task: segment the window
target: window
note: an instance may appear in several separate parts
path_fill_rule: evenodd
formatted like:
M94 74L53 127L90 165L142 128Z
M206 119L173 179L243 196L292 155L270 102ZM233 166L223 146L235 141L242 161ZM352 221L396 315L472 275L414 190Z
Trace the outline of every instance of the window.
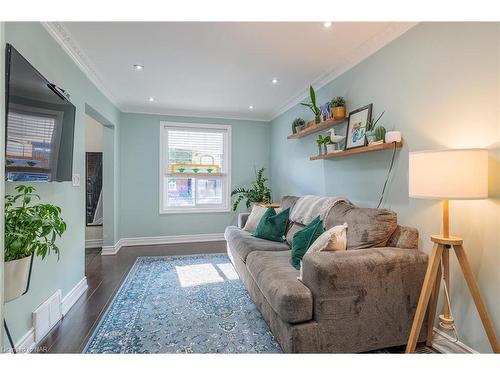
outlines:
M229 192L230 180L230 126L220 125L185 124L177 123L161 122L160 202L160 213L230 211L230 196Z
M13 107L8 113L8 130L6 148L7 177L9 181L22 181L27 178L31 178L40 181L45 181L49 180L49 175L57 169L58 154L55 146L59 141L60 135L57 130L61 128L56 126L57 122L60 120L59 116L51 111L44 111L48 113L41 113L26 111L20 105L12 106Z

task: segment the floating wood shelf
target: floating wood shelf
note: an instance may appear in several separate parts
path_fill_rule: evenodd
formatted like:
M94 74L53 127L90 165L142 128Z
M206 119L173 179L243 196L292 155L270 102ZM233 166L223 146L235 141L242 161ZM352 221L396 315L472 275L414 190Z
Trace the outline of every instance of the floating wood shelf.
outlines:
M341 120L328 119L316 125L310 126L298 132L293 134L289 134L287 138L290 139L300 138L320 131L327 129L336 125L339 125L347 121L348 117L345 118Z
M385 150L389 150L394 148L394 142L390 143L385 143L377 145L360 147L338 152L321 155L314 156L310 157L310 160L318 160L338 158L358 154L371 152ZM400 142L396 142L396 148L402 148L402 141Z

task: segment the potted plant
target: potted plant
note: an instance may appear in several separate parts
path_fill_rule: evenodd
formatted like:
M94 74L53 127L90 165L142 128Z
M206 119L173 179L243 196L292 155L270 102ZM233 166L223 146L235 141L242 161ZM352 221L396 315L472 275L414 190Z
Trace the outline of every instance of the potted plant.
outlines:
M315 92L312 86L311 85L309 90L310 94L310 103L300 103L300 104L309 108L310 108L313 113L315 117L314 122L317 124L321 122L321 112L320 108L316 105L316 97Z
M384 142L385 135L386 131L385 127L381 125L377 125L379 121L382 117L386 111L383 111L378 118L374 122L371 118L367 123L366 134L368 144L371 145L379 144Z
M293 121L292 126L292 130L293 134L299 132L305 128L305 120L301 118L297 118Z
M231 197L235 196L237 197L232 207L235 212L239 204L243 199L247 199L245 203L247 208L250 208L251 204L256 203L268 204L271 203L271 189L265 185L269 178L264 177L263 174L266 168L261 168L256 174L256 181L253 182L250 188L238 188L234 189L231 193Z
M21 185L14 187L18 194L5 196L5 242L4 259L5 301L7 302L19 297L26 292L31 264L33 255L38 255L43 259L53 251L59 257L59 248L55 245L56 238L61 236L66 230L66 224L61 217L61 208L50 204L32 204L33 199L41 199L38 195L34 193L35 187Z
M346 116L346 112L345 101L344 97L338 96L337 96L330 101L330 106L332 114L332 117L336 120L341 120L345 118Z
M327 135L325 138L325 143L324 141L325 147L325 153L330 154L328 153L332 153L336 151L335 144L332 140L330 135Z
M318 137L316 141L318 146L319 154L320 156L323 152L322 144L323 145L325 145L325 154L326 152L326 143L329 136L326 136L318 135Z

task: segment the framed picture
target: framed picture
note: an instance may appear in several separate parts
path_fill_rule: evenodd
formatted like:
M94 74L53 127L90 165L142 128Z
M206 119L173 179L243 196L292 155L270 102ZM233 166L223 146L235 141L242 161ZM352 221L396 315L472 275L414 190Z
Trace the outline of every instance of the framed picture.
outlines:
M366 129L368 121L371 119L372 107L372 103L366 106L355 110L349 113L349 118L347 128L345 150L360 147L366 146Z

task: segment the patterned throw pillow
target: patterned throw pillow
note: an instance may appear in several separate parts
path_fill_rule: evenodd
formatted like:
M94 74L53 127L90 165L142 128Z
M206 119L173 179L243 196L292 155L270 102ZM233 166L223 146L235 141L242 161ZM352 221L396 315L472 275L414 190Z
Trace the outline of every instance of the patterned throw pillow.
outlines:
M294 268L300 269L300 263L303 257L309 248L324 231L323 227L323 223L319 216L311 222L305 227L299 231L293 236L291 256L291 262Z
M289 208L286 209L277 214L274 208L268 208L262 217L254 232L253 236L259 238L277 242L283 242L288 223L289 212Z

